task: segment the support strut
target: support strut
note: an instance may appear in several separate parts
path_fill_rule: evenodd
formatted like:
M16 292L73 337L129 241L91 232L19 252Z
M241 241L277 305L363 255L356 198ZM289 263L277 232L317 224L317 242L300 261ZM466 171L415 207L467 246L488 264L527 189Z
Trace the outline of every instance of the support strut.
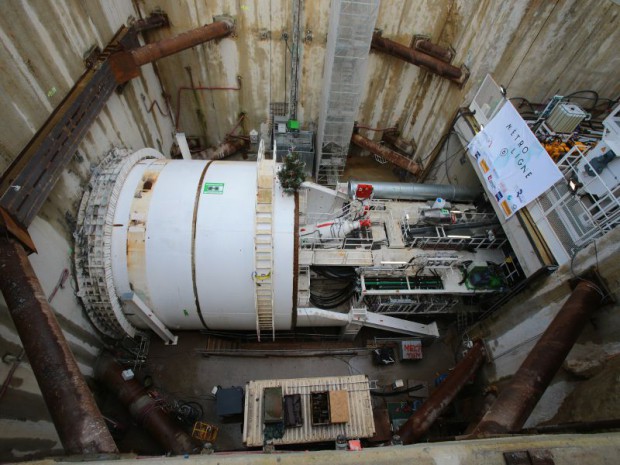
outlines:
M198 453L201 447L166 413L162 409L157 400L150 396L147 390L135 379L123 380L122 375L123 367L108 355L102 355L95 366L95 376L126 406L131 414L166 450L178 454Z
M116 454L118 451L102 416L70 350L66 340L23 248L18 242L12 239L2 238L0 242L0 287L38 384L65 451L69 455Z
M221 20L210 24L185 32L173 37L168 38L134 49L113 54L110 58L110 63L116 79L119 84L121 84L139 76L139 67L203 43L213 40L225 37L231 33L234 25L233 20Z
M408 158L403 156L396 152L369 139L358 134L352 134L351 142L359 147L369 151L374 154L380 156L395 165L415 175L417 175L423 168L416 162Z
M469 76L469 73L465 70L452 65L426 53L419 51L383 37L376 32L372 37L371 47L376 50L401 59L414 65L419 66L428 70L435 74L452 81L460 85L464 84Z
M447 377L422 405L407 421L401 428L398 433L404 444L412 444L424 436L435 421L454 399L463 387L479 369L482 365L485 359L485 350L482 341L476 341L473 346L464 357L449 374Z
M476 437L498 434L516 433L521 429L578 338L591 312L598 308L602 301L602 296L592 283L581 280L508 384L500 393L496 401L473 431L471 436Z

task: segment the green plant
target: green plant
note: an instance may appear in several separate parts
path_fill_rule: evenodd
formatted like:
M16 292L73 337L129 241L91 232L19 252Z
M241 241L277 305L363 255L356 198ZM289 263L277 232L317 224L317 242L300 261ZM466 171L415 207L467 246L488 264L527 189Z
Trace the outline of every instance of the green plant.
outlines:
M305 169L305 163L300 158L299 154L296 152L289 152L284 158L283 165L277 175L282 187L285 192L291 194L297 191L305 178L304 167Z

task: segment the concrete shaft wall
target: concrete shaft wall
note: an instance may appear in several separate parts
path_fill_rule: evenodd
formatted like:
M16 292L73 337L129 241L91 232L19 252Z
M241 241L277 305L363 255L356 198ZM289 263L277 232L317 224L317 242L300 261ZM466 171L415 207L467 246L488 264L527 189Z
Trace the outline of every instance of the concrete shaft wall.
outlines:
M122 24L135 13L131 2L123 0L90 1L60 0L55 2L33 1L7 1L0 4L0 103L3 113L0 129L0 171L4 171L8 165L20 152L84 71L83 56L91 46L98 45L102 50ZM114 93L89 132L30 230L39 253L29 257L46 293L51 294L65 268L71 272L73 219L84 187L94 167L112 146L124 146L137 149L147 146L169 151L172 129L170 119L162 116L157 109L150 113L146 110L155 99L165 111L161 87L151 65L142 69L142 77L131 81L121 95ZM35 454L60 453L61 447L28 362L24 360L15 372L7 392L0 400L0 462ZM73 291L74 286L72 275L63 288L59 289L51 303L83 373L89 376L101 341L80 307ZM19 353L21 345L3 300L0 295L0 355ZM4 381L12 365L0 362L0 382Z
M525 0L508 2L497 0L473 2L465 0L382 0L376 26L388 38L409 46L414 35L427 35L434 43L455 49L454 65L466 64L472 75L462 89L455 84L396 58L372 51L368 67L368 77L358 117L358 122L374 126L400 126L405 139L416 139L419 156L425 157L446 130L457 108L471 99L488 72L507 88L510 96L526 97L533 102L542 102L557 93L567 95L578 90L593 89L605 97L616 98L620 90L620 59L613 45L620 42L620 29L617 24L620 6L609 0ZM170 15L171 29L150 32L152 40L211 22L214 15L229 14L236 18L237 32L233 36L189 50L160 61L157 65L173 104L177 106L177 88L183 86L223 86L237 86L237 75L242 77L242 90L182 92L180 127L187 133L205 138L207 145L217 145L233 127L240 111L248 112L243 126L249 131L267 120L270 102L288 101L290 59L282 33L288 33L288 46L293 47L293 2L301 1L300 50L301 63L298 118L305 124L318 121L330 0L258 0L250 2L208 1L146 0L140 4L144 14L160 6ZM449 175L460 183L459 168ZM381 134L367 133L377 140Z

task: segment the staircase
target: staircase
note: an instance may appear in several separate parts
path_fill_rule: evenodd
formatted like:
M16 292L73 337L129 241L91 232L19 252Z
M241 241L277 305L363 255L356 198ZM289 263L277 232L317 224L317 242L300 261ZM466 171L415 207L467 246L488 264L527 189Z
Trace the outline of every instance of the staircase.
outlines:
M265 160L264 153L264 145L261 140L258 157L256 210L255 221L255 270L253 276L255 287L255 305L257 316L256 328L258 341L260 341L262 335L270 334L272 339L275 340L275 330L273 322L273 236L272 228L273 212L273 187L275 175L275 160Z

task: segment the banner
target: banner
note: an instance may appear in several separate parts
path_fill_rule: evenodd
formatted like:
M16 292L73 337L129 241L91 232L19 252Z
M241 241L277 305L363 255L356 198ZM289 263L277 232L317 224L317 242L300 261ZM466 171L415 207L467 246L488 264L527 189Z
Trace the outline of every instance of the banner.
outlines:
M506 102L484 129L474 137L468 146L469 152L475 159L485 179L487 187L501 208L507 218L539 196L562 178L562 174L520 115L510 102Z

